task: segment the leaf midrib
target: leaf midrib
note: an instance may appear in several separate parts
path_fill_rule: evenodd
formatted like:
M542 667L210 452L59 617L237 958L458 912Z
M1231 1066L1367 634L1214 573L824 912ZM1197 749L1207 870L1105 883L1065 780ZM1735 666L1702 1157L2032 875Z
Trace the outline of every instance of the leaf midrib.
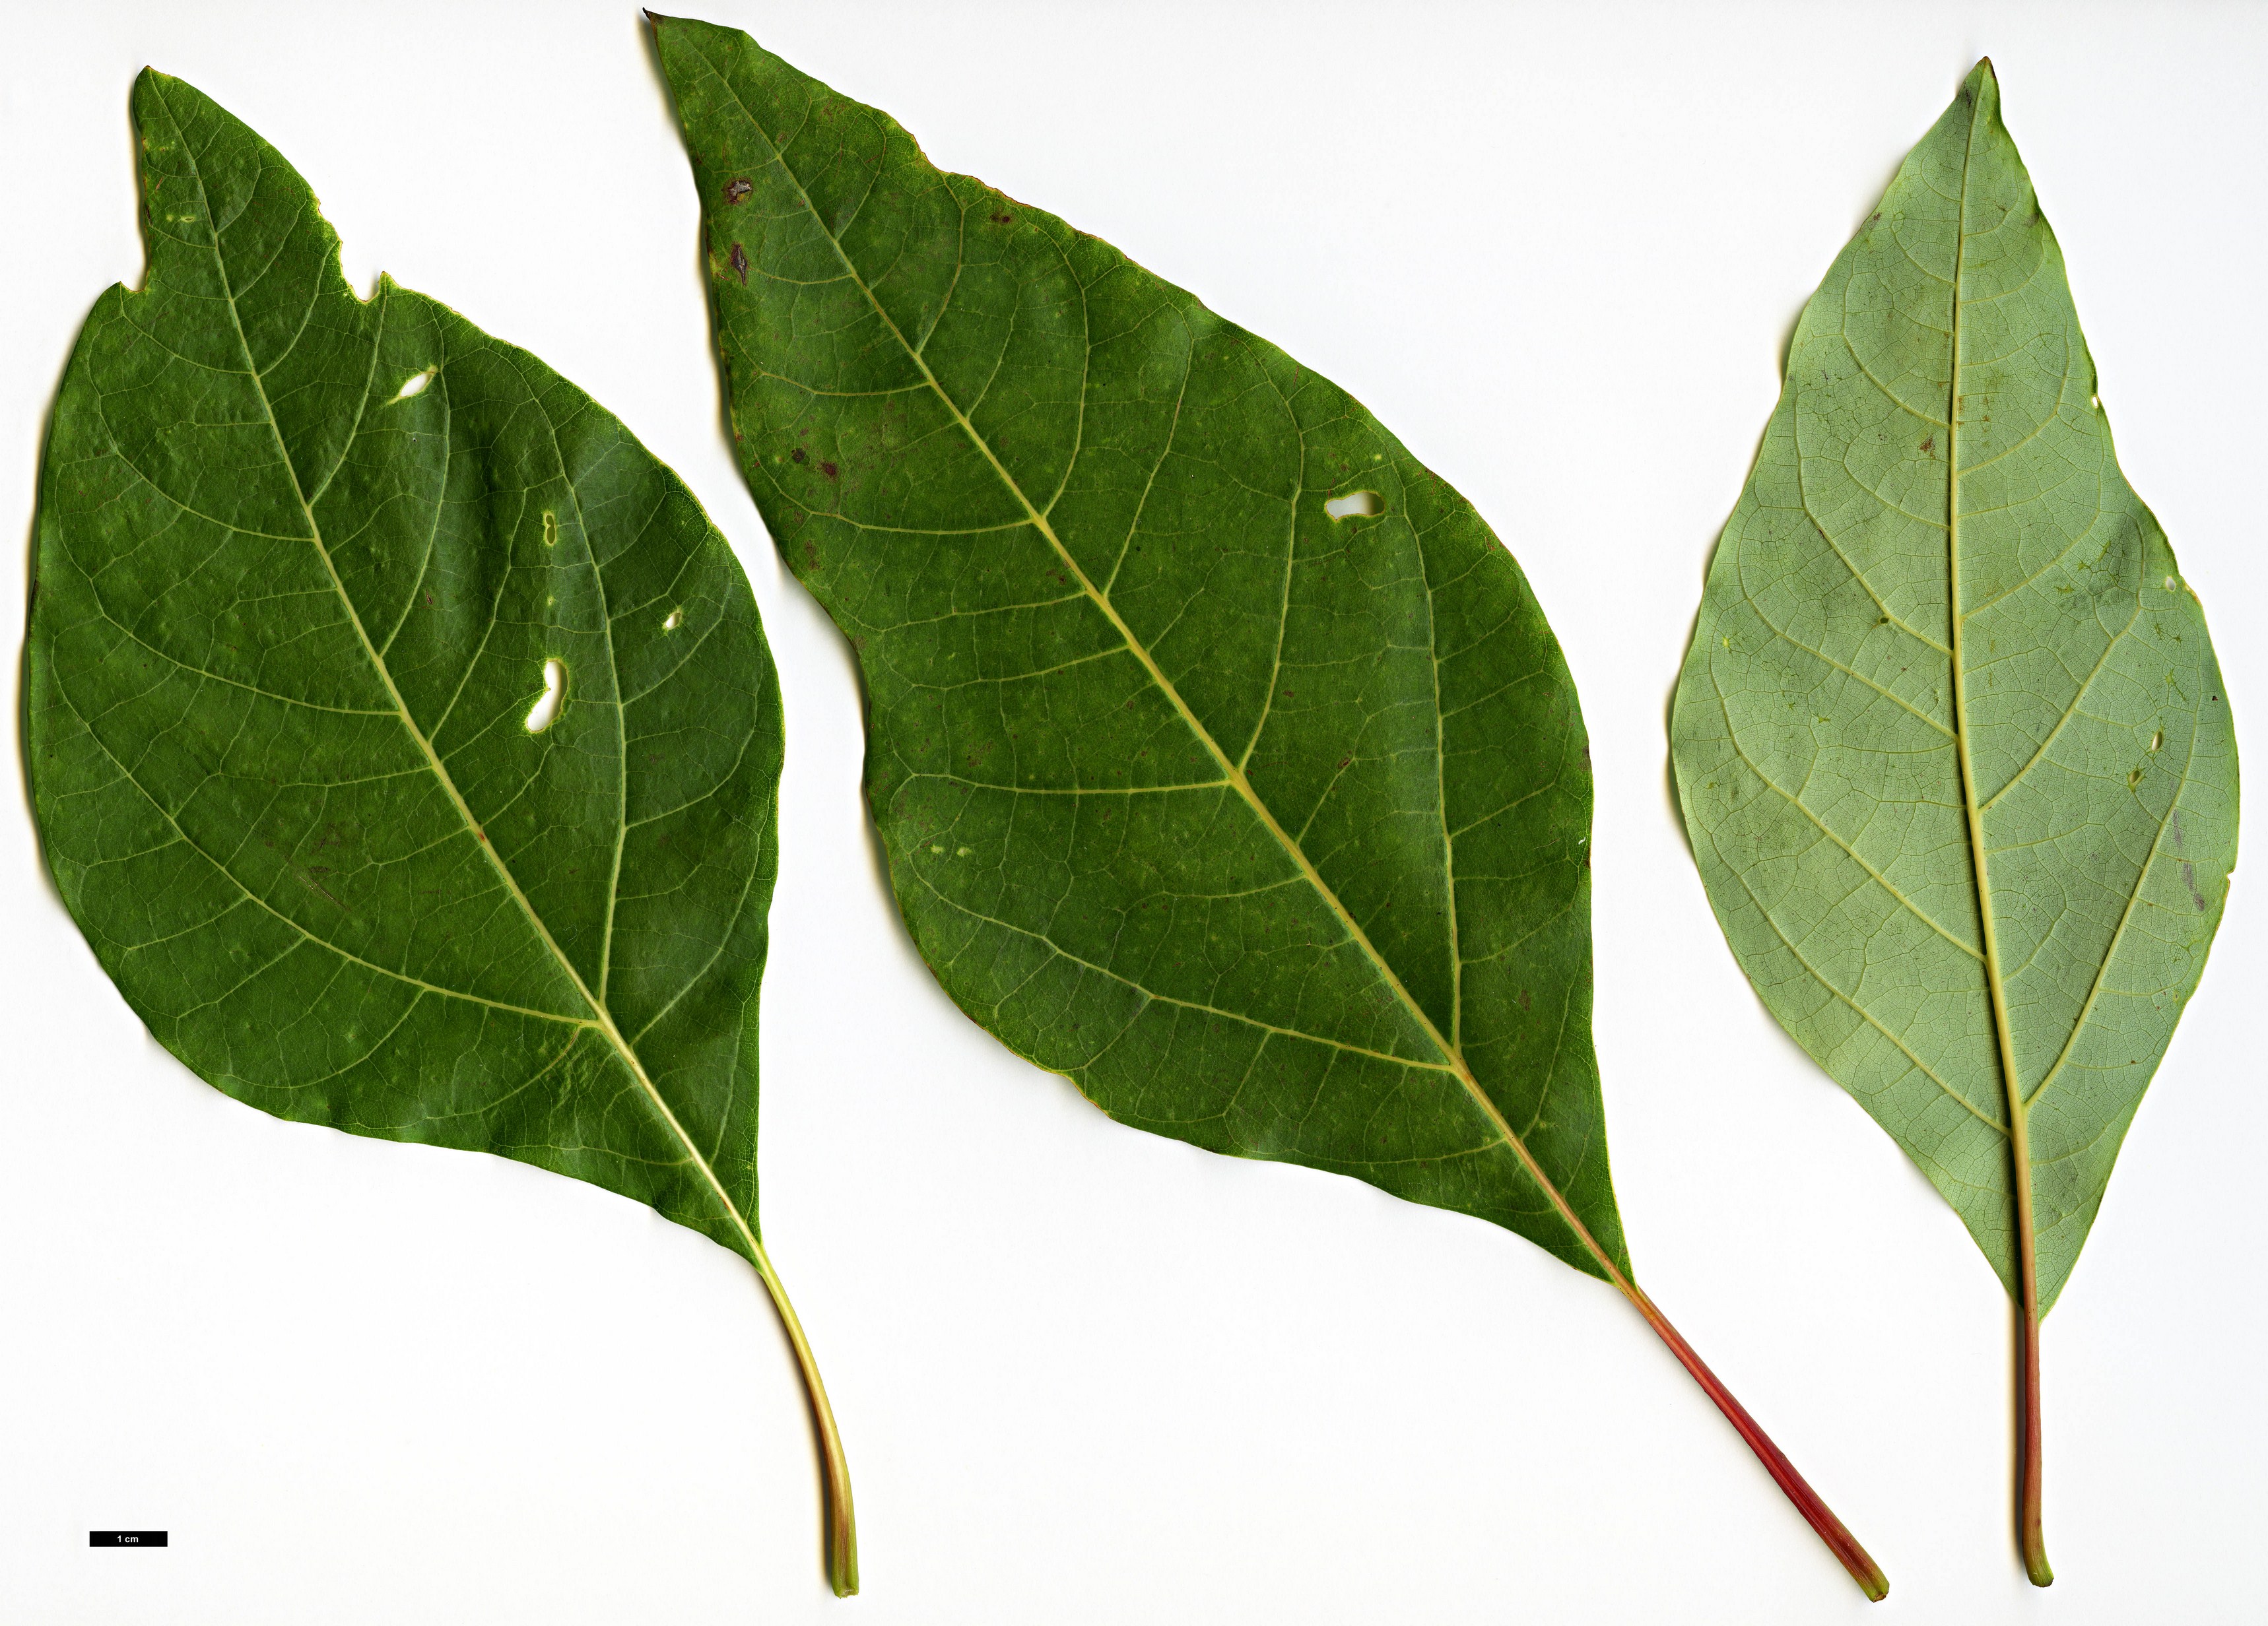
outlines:
M796 192L816 229L834 250L846 274L920 376L1057 555L1087 597L1101 612L1197 739L1219 766L1223 776L1289 857L1385 983L1440 1052L1465 1091L1574 1235L1616 1286L1635 1297L1635 1286L1595 1238L1481 1086L1460 1049L1444 1036L1304 852L1253 789L1242 770L1196 716L1146 648L1058 537L1046 515L1027 496L880 301L770 136L727 77L703 53L709 71L732 99Z
M1948 651L1956 755L1983 945L1984 975L2007 1110L2020 1297L2028 1322L2036 1318L2036 1240L2031 1188L2031 1167L2027 1107L2016 1067L1989 878L1989 856L1971 758L1963 629L1970 614L1962 605L1961 582L1961 435L1965 260L1969 235L1967 210L1984 85L1972 89L1960 194L1956 207L1955 261L1950 292L1951 362L1948 384L1947 519L1950 648Z
M203 217L211 237L210 251L237 342L280 461L307 526L306 540L314 548L342 608L400 722L459 814L468 832L538 938L593 1014L592 1020L633 1075L656 1112L715 1196L770 1283L769 1263L748 1217L744 1216L710 1162L661 1094L602 1001L595 997L488 838L429 739L417 725L339 575L292 460L245 331L220 239L220 232L197 156L183 136L181 150L199 188Z

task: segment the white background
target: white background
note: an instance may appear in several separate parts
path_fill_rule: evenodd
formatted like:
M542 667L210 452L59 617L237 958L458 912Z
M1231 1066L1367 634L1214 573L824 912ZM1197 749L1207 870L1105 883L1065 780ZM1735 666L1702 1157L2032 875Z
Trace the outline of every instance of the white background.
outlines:
M1116 1126L960 1016L909 947L862 821L855 670L827 620L777 564L720 436L686 166L631 4L6 3L0 19L0 548L9 715L42 417L78 321L106 284L140 275L126 97L144 62L191 80L272 140L318 189L359 289L383 267L590 389L694 486L753 576L784 678L791 746L763 1033L763 1225L831 1384L856 1477L867 1590L843 1604L825 1593L803 1401L770 1307L741 1261L616 1196L512 1163L287 1125L224 1099L160 1052L113 990L45 881L20 792L0 815L0 1618L26 1626L806 1622L2182 1622L2254 1620L2268 1494L2259 1007L2268 920L2243 876L2201 990L2139 1116L2091 1243L2045 1335L2051 1593L2025 1586L2010 1538L2010 1319L2005 1296L1949 1209L1758 1006L1715 928L1668 798L1664 715L1712 541L1746 475L1801 302L1980 52L1994 55L2012 127L2064 244L2127 475L2160 515L2210 614L2249 761L2268 763L2262 526L2268 11L2194 6L1041 7L708 0L798 65L902 118L932 155L1099 234L1350 388L1485 513L1520 557L1568 651L1594 741L1598 1033L1618 1189L1641 1279L1889 1570L1892 1599L1871 1609L1624 1303L1512 1235L1312 1171L1224 1159ZM166 1551L89 1551L94 1527L167 1527Z

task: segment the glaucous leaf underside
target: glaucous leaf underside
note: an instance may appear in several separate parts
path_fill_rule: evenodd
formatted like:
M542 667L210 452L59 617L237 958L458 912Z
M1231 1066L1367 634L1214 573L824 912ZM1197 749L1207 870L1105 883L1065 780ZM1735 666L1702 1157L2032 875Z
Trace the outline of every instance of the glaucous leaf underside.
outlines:
M752 1257L756 1248L756 1014L776 858L775 806L783 743L775 674L747 578L685 487L604 410L534 357L386 279L367 303L352 294L312 191L271 146L189 85L146 71L133 91L149 267L144 288L107 291L86 322L63 377L43 466L28 668L28 756L38 820L55 880L102 964L160 1043L218 1088L281 1117L515 1158L621 1192Z
M2202 613L2154 518L2121 476L2057 244L2000 115L1997 81L1983 63L1902 168L1804 311L1754 472L1716 550L1671 725L1677 781L1696 856L1719 921L1758 993L1792 1035L1889 1130L1955 1209L2013 1293L2018 1276L2010 1092L2028 1122L2042 1312L2066 1282L2098 1208L2117 1149L2198 979L2221 914L2237 841L2237 769L2230 714Z
M656 30L701 194L709 280L739 457L779 548L858 651L870 707L866 791L911 935L953 999L1015 1051L1066 1076L1116 1120L1225 1152L1300 1162L1506 1225L1594 1275L1628 1267L1611 1188L1592 1037L1588 854L1591 781L1577 695L1557 645L1517 565L1476 512L1345 393L1097 239L964 175L939 172L888 115L836 93L728 28L661 18Z

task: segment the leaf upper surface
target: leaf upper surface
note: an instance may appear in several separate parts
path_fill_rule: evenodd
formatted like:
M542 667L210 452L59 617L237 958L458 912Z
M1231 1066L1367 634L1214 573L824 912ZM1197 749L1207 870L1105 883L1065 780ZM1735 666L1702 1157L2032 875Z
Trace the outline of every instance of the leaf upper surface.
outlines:
M2055 239L1999 114L1998 81L1983 63L1902 168L1804 311L1756 467L1718 546L1676 698L1671 733L1680 798L1712 907L1748 975L1781 1023L1897 1140L1955 1208L2013 1293L2019 1277L2008 1105L2013 1085L2029 1126L2041 1311L2054 1303L2092 1225L2121 1141L2202 970L2236 857L2237 772L2230 714L2202 613L2154 518L2120 475Z
M311 190L270 145L189 85L146 71L134 88L149 266L144 287L106 292L82 331L60 390L43 467L27 688L27 754L47 860L103 966L162 1044L218 1088L284 1118L513 1157L631 1196L753 1258L756 1254L756 1013L776 860L775 801L783 745L775 674L747 578L688 490L609 415L535 358L386 278L368 303L353 296ZM549 674L563 695L540 732L526 722Z
M1592 1038L1588 858L1591 784L1581 714L1561 652L1517 565L1470 507L1344 392L1098 240L965 176L938 171L888 115L839 95L729 29L664 18L656 27L703 202L707 266L740 460L761 512L787 560L857 649L870 701L866 791L911 934L952 997L1015 1051L1066 1076L1117 1120L1226 1152L1301 1162L1506 1225L1594 1275L1629 1268L1612 1193ZM1362 492L1368 514L1325 511Z

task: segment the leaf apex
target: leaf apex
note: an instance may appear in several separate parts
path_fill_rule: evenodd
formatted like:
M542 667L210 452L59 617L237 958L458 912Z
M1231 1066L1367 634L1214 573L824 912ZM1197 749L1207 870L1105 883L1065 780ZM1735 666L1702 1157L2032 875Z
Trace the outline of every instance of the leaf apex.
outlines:
M146 63L136 75L129 93L129 105L138 120L142 109L165 88L180 85L180 80Z

